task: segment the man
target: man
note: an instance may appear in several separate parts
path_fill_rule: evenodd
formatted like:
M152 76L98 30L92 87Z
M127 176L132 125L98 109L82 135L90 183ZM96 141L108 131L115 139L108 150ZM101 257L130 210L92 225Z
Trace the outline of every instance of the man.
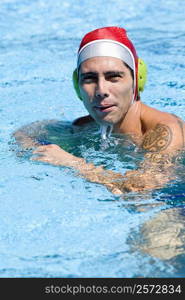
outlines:
M65 151L57 145L46 145L37 147L33 153L37 156L31 159L49 163L56 165L71 167L77 170L80 175L93 182L99 183L104 185L114 193L119 194L131 191L139 191L161 187L173 177L171 169L173 163L172 158L184 147L185 131L185 123L179 118L166 112L162 112L148 106L141 102L140 97L140 92L144 87L146 72L144 62L138 58L135 48L130 40L129 40L125 30L117 27L105 27L93 31L85 35L81 42L78 54L77 69L74 73L74 85L78 95L83 101L83 102L90 115L77 119L73 125L82 126L93 121L97 122L100 126L103 138L106 138L107 132L126 134L140 147L147 151L144 161L137 170L128 172L124 175L105 170L102 166L96 167L92 164L87 164L84 159L75 156ZM19 139L19 135L14 134Z

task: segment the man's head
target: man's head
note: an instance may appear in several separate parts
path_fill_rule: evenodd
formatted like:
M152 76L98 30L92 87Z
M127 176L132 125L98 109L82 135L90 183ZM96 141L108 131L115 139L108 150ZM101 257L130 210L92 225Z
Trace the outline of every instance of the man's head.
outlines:
M125 115L132 102L139 99L138 80L139 78L140 80L139 86L141 91L143 89L144 85L140 78L141 74L138 74L138 67L142 61L139 61L136 51L132 43L128 38L125 30L117 27L106 27L97 29L85 35L81 42L78 53L77 69L74 73L74 85L79 97L84 100L84 105L95 120L99 123L102 121L113 123L119 122L117 120ZM146 73L142 75L146 78ZM123 112L121 117L121 113L120 108ZM117 107L120 112L118 114Z

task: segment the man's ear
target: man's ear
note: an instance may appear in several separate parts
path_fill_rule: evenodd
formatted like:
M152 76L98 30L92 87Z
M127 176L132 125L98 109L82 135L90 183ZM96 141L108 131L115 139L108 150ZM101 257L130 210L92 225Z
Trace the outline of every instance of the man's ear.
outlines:
M77 95L80 100L82 100L82 98L80 92L78 81L78 77L77 70L76 68L73 73L73 78L72 76L73 81L73 85Z

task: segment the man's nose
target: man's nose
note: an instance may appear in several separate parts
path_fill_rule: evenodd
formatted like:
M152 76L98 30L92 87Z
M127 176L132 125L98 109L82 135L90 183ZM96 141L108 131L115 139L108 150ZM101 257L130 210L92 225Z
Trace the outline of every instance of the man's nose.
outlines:
M96 98L99 99L103 99L109 96L108 87L108 86L105 79L99 79L97 85L95 93Z

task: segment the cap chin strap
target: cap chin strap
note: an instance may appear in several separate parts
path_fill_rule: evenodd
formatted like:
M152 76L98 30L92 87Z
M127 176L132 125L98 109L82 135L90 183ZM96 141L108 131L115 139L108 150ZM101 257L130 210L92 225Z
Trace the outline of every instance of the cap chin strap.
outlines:
M135 92L132 97L131 103L130 104L130 108L132 106L135 101Z
M113 129L113 125L108 125L102 124L104 125L100 125L101 138L104 140L105 140L110 137L111 134Z

